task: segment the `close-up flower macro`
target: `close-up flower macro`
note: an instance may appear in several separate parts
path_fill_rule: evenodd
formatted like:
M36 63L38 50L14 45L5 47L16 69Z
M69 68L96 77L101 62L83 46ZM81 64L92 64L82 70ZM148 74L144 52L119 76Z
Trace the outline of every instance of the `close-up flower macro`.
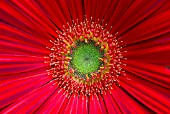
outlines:
M170 113L170 0L0 0L0 113L3 114L95 114L166 114Z

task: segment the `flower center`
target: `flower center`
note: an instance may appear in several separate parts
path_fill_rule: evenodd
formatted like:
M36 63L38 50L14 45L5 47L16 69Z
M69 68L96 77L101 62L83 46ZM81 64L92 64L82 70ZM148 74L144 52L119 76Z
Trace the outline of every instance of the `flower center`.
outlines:
M99 59L103 56L102 55L99 49L100 48L96 46L92 43L85 43L81 42L83 43L79 43L77 47L73 50L73 54L72 57L73 55L71 62L76 71L77 72L83 75L88 75L86 74L90 75L93 72L97 71L99 69L101 62Z
M51 48L46 47L51 50L48 58L50 58L49 62L51 67L48 71L48 74L53 76L54 80L56 80L56 84L61 87L65 90L70 94L74 92L74 93L81 94L90 95L93 93L98 93L103 94L103 92L112 88L110 87L118 81L116 77L125 75L122 69L123 65L121 61L123 59L122 48L119 44L117 36L118 32L113 35L104 27L102 25L95 22L91 22L86 19L84 21L79 23L73 23L71 27L68 23L68 26L63 26L63 31L56 30L58 37L53 41L49 40L52 44Z

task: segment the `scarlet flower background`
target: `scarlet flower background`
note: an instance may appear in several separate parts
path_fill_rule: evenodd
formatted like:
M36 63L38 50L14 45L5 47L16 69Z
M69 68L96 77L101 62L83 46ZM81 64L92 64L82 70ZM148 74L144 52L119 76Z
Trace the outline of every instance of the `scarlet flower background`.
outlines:
M30 0L0 0L0 109L1 113L76 113L80 114L85 113L108 113L112 114L117 113L123 113L127 114L134 113L166 113L170 112L170 69L167 67L170 66L170 0L110 0ZM67 25L67 21L71 25L78 20L80 22L84 20L86 15L87 20L91 20L99 23L103 20L102 25L105 26L107 22L106 29L110 31L111 34L118 32L118 41L124 41L118 45L122 46L124 51L128 51L124 55L128 60L122 60L122 62L127 65L122 67L127 75L118 77L118 84L114 84L113 87L104 94L93 94L90 96L86 96L74 94L69 95L62 88L57 86L52 76L48 75L47 71L51 66L44 62L50 59L45 56L49 56L50 50L45 47L52 47L50 40L55 40L58 36L56 30L63 31L63 25Z

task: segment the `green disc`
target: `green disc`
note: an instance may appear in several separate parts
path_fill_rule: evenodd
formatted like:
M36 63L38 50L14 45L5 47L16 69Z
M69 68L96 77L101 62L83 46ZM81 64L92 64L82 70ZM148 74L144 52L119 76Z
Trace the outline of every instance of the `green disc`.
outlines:
M79 45L74 49L73 53L72 64L75 68L76 71L83 74L89 74L98 70L100 66L100 62L99 57L100 59L101 55L100 51L95 45L83 43Z

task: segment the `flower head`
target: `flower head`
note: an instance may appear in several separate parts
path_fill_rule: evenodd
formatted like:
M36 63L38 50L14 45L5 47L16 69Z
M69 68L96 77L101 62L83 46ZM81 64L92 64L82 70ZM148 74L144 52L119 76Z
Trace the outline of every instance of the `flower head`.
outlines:
M78 0L66 0L48 1L44 0L38 1L18 1L12 0L10 1L0 1L0 60L0 110L3 113L76 113L129 113L168 113L170 101L170 71L168 67L170 63L169 59L170 55L170 42L169 35L170 29L169 16L170 12L169 9L170 3L168 0L158 1L152 0L149 2L144 1L102 0L86 0L82 1Z

